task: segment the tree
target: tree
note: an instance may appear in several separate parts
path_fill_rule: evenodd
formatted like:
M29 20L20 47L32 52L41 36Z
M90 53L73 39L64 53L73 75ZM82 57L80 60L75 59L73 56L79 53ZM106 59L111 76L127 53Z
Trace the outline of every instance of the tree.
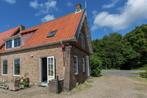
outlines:
M144 25L137 27L133 30L124 36L123 36L118 33L112 33L106 36L105 36L101 39L93 40L92 42L94 54L92 56L92 65L98 65L96 66L102 65L102 68L109 68L126 69L137 68L142 66L146 64L147 66L147 25ZM94 66L93 69L95 68Z

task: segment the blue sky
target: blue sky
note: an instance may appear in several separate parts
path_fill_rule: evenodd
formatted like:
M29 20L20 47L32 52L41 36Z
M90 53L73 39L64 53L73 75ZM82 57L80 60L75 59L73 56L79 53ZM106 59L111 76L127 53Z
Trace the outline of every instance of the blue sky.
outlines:
M147 23L147 8L146 3L147 5L147 0L86 0L87 2L87 11L89 27L92 35L92 39L101 38L105 35L107 35L112 32L118 32L123 35L135 28L136 26ZM6 30L14 27L21 24L27 27L27 28L41 23L47 21L63 16L71 12L74 12L76 3L81 3L84 9L85 4L85 0L0 0L0 13L1 11L0 18L0 32L2 32Z

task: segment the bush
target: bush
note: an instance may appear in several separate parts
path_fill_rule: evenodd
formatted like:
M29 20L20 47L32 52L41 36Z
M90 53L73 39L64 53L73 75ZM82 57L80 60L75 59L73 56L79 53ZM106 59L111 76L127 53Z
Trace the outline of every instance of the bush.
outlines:
M101 75L101 63L102 63L99 57L97 56L95 55L97 54L93 54L91 57L91 76L97 77Z
M30 83L30 79L26 76L29 74L25 74L24 77L21 77L20 82L20 88L24 89L22 88L28 88Z
M101 68L97 67L92 69L91 70L91 75L95 77L101 76Z
M146 68L145 72L140 73L140 76L143 78L147 78L147 70Z

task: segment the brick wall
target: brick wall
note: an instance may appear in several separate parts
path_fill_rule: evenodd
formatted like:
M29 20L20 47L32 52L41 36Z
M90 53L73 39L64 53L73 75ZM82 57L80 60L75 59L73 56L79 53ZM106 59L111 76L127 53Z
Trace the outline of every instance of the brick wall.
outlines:
M87 75L87 69L84 73L83 71L82 58L87 56L89 55L85 52L73 46L66 46L64 53L65 59L65 61L70 61L65 63L65 67L66 71L65 70L66 75L65 73L64 84L64 90L68 91L75 87L77 83L78 84L82 83L88 78ZM79 72L76 76L74 73L74 66L73 57L76 56L78 57L79 64L78 68L79 66L78 70L79 68Z
M48 47L50 46L46 47L43 47L32 49L16 52L4 54L0 56L1 58L0 57L1 61L0 59L1 63L3 59L7 59L8 61L8 75L2 76L0 77L3 77L8 80L11 81L9 80L13 79L13 62L14 58L20 58L20 75L22 76L26 73L28 73L30 78L30 81L33 83L38 83L40 80L41 74L40 69L41 71L41 63L40 58L43 57L51 56L55 56L56 64L56 75L60 76L59 77L59 79L63 79L64 77L64 70L63 55L62 48L55 46Z
M75 76L74 71L71 78L72 82L72 87L76 86L76 84L78 84L82 83L88 78L87 75L87 69L84 73L83 70L82 60L83 56L85 59L87 55L88 57L88 54L81 50L75 47L72 47L71 57L72 55L71 59L73 59L73 56L77 55L76 56L78 57L79 67L78 65L79 69L79 73L76 75ZM74 64L73 60L71 60L71 61L71 66L73 70L74 66L73 68Z

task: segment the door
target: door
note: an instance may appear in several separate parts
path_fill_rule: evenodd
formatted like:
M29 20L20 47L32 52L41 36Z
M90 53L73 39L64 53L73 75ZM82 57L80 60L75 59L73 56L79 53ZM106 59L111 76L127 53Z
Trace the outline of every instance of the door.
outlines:
M48 76L48 84L49 82L50 81L52 80L55 79L55 61L54 56L51 56L47 57L47 66L48 74L47 72Z
M41 82L43 83L47 83L47 57L43 57L45 58L41 58Z

